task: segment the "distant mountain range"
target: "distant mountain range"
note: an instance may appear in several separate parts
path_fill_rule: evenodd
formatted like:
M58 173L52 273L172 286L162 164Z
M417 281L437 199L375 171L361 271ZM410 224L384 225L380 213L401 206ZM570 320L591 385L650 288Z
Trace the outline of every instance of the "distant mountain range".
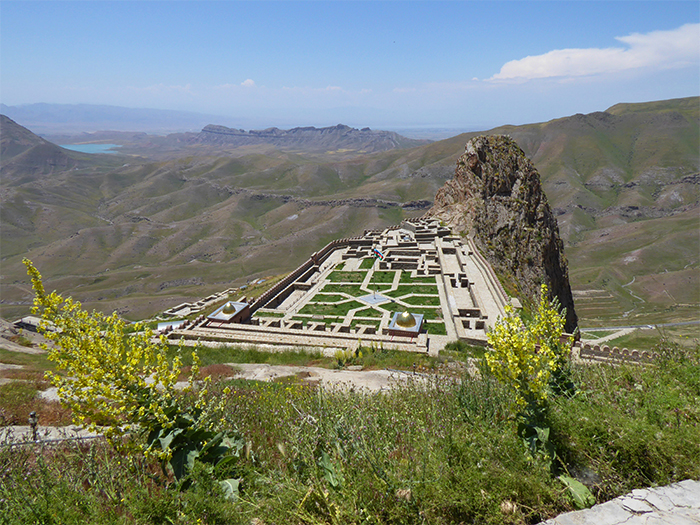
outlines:
M409 148L429 143L431 141L410 139L389 131L374 131L369 128L357 129L341 124L336 126L323 128L307 127L299 127L288 130L282 130L275 127L259 131L247 131L240 129L233 129L216 125L207 125L202 130L192 141L212 145L243 146L261 144L267 144L284 149L338 151L336 150L350 150L366 153L371 153L400 148Z
M390 131L373 130L369 128L357 129L341 124L326 128L301 127L285 130L274 127L261 130L252 130L234 129L219 125L208 124L198 133L191 132L162 135L155 135L137 132L101 131L77 133L49 134L45 137L59 144L88 144L111 143L121 145L120 153L140 155L152 158L166 159L189 154L196 155L230 153L242 147L253 148L263 151L270 148L307 153L333 154L341 157L399 149L411 148L430 143L430 140L411 139Z
M364 138L401 142L390 134L340 126L251 132L208 126L200 132L157 136L140 133L81 134L83 141L123 144L117 155L86 155L62 149L8 119L1 120L0 247L1 262L0 315L11 316L27 313L27 284L20 258L30 256L45 275L49 286L73 294L91 308L120 311L129 317L139 317L248 279L285 272L332 239L398 223L403 217L421 215L437 191L454 172L457 160L474 132L411 148L361 153ZM698 237L700 200L700 97L640 104L618 104L605 111L522 126L503 126L484 133L510 134L537 167L564 240L577 311L582 326L603 323L645 324L697 317L700 294L700 241ZM318 137L318 149L300 149L310 137Z
M192 112L124 107L104 105L80 104L57 104L37 103L17 106L0 105L0 113L5 115L31 129L38 134L75 133L104 130L121 131L136 131L160 134L197 130L212 122L232 121L219 115L209 115ZM239 125L248 124L244 119L236 119Z

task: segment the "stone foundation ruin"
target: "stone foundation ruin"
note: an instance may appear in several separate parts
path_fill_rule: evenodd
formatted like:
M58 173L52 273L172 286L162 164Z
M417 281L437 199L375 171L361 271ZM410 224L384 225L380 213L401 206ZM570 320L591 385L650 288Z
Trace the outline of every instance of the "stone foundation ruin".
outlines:
M373 345L391 349L437 354L447 342L459 339L474 344L486 345L486 332L503 312L509 300L491 267L476 249L471 240L455 236L435 219L412 219L382 231L370 229L361 236L333 241L256 299L247 301L246 316L237 318L235 322L225 322L201 315L195 320L167 333L169 340L177 339L309 347L324 347L354 349L361 345ZM420 330L415 332L392 329L392 320L402 311L421 316Z

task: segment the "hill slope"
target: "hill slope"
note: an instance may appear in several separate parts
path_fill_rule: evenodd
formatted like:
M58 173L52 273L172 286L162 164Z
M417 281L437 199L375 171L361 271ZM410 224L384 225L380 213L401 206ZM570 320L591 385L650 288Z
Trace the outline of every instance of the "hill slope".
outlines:
M4 115L0 115L0 168L4 177L9 180L29 175L48 174L75 168L80 162L66 150L41 138Z
M20 261L25 254L35 261L52 286L73 294L91 307L120 310L135 318L251 278L288 271L328 240L399 222L403 217L423 214L432 200L438 189L453 175L457 161L473 133L405 150L396 149L369 155L301 154L264 145L238 147L182 143L168 146L167 160L147 160L148 148L121 149L142 156L82 155L93 164L81 169L54 170L49 178L27 170L22 178L7 178L4 164L1 184L0 251L2 255L1 314L19 315L27 311L28 286ZM565 244L571 282L581 325L646 323L695 318L700 298L700 249L698 231L700 145L697 98L648 104L615 106L607 112L573 116L539 124L500 127L487 133L508 133L536 165ZM147 137L154 152L160 147L159 137Z

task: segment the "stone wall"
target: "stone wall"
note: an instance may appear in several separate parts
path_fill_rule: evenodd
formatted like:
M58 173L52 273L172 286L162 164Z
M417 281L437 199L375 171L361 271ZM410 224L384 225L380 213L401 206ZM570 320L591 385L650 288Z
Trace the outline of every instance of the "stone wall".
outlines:
M658 358L658 354L646 351L630 350L626 348L610 347L607 345L592 345L589 343L577 343L579 358L587 360L604 361L608 362L623 361L644 364L652 364Z
M319 251L311 255L309 259L303 263L296 269L256 299L251 306L251 313L253 313L258 309L264 307L267 303L293 283L307 271L314 266L320 266L331 253L340 248L354 244L361 244L363 237L354 237L350 238L345 238L332 241Z

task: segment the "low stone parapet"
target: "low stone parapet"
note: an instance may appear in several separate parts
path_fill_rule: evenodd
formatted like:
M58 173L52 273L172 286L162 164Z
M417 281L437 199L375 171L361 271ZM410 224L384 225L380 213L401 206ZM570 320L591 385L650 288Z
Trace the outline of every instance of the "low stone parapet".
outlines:
M610 347L607 345L593 345L586 343L582 345L580 343L576 345L580 359L587 360L618 362L621 361L644 364L653 364L659 356L655 353L646 351L630 350L626 348Z

